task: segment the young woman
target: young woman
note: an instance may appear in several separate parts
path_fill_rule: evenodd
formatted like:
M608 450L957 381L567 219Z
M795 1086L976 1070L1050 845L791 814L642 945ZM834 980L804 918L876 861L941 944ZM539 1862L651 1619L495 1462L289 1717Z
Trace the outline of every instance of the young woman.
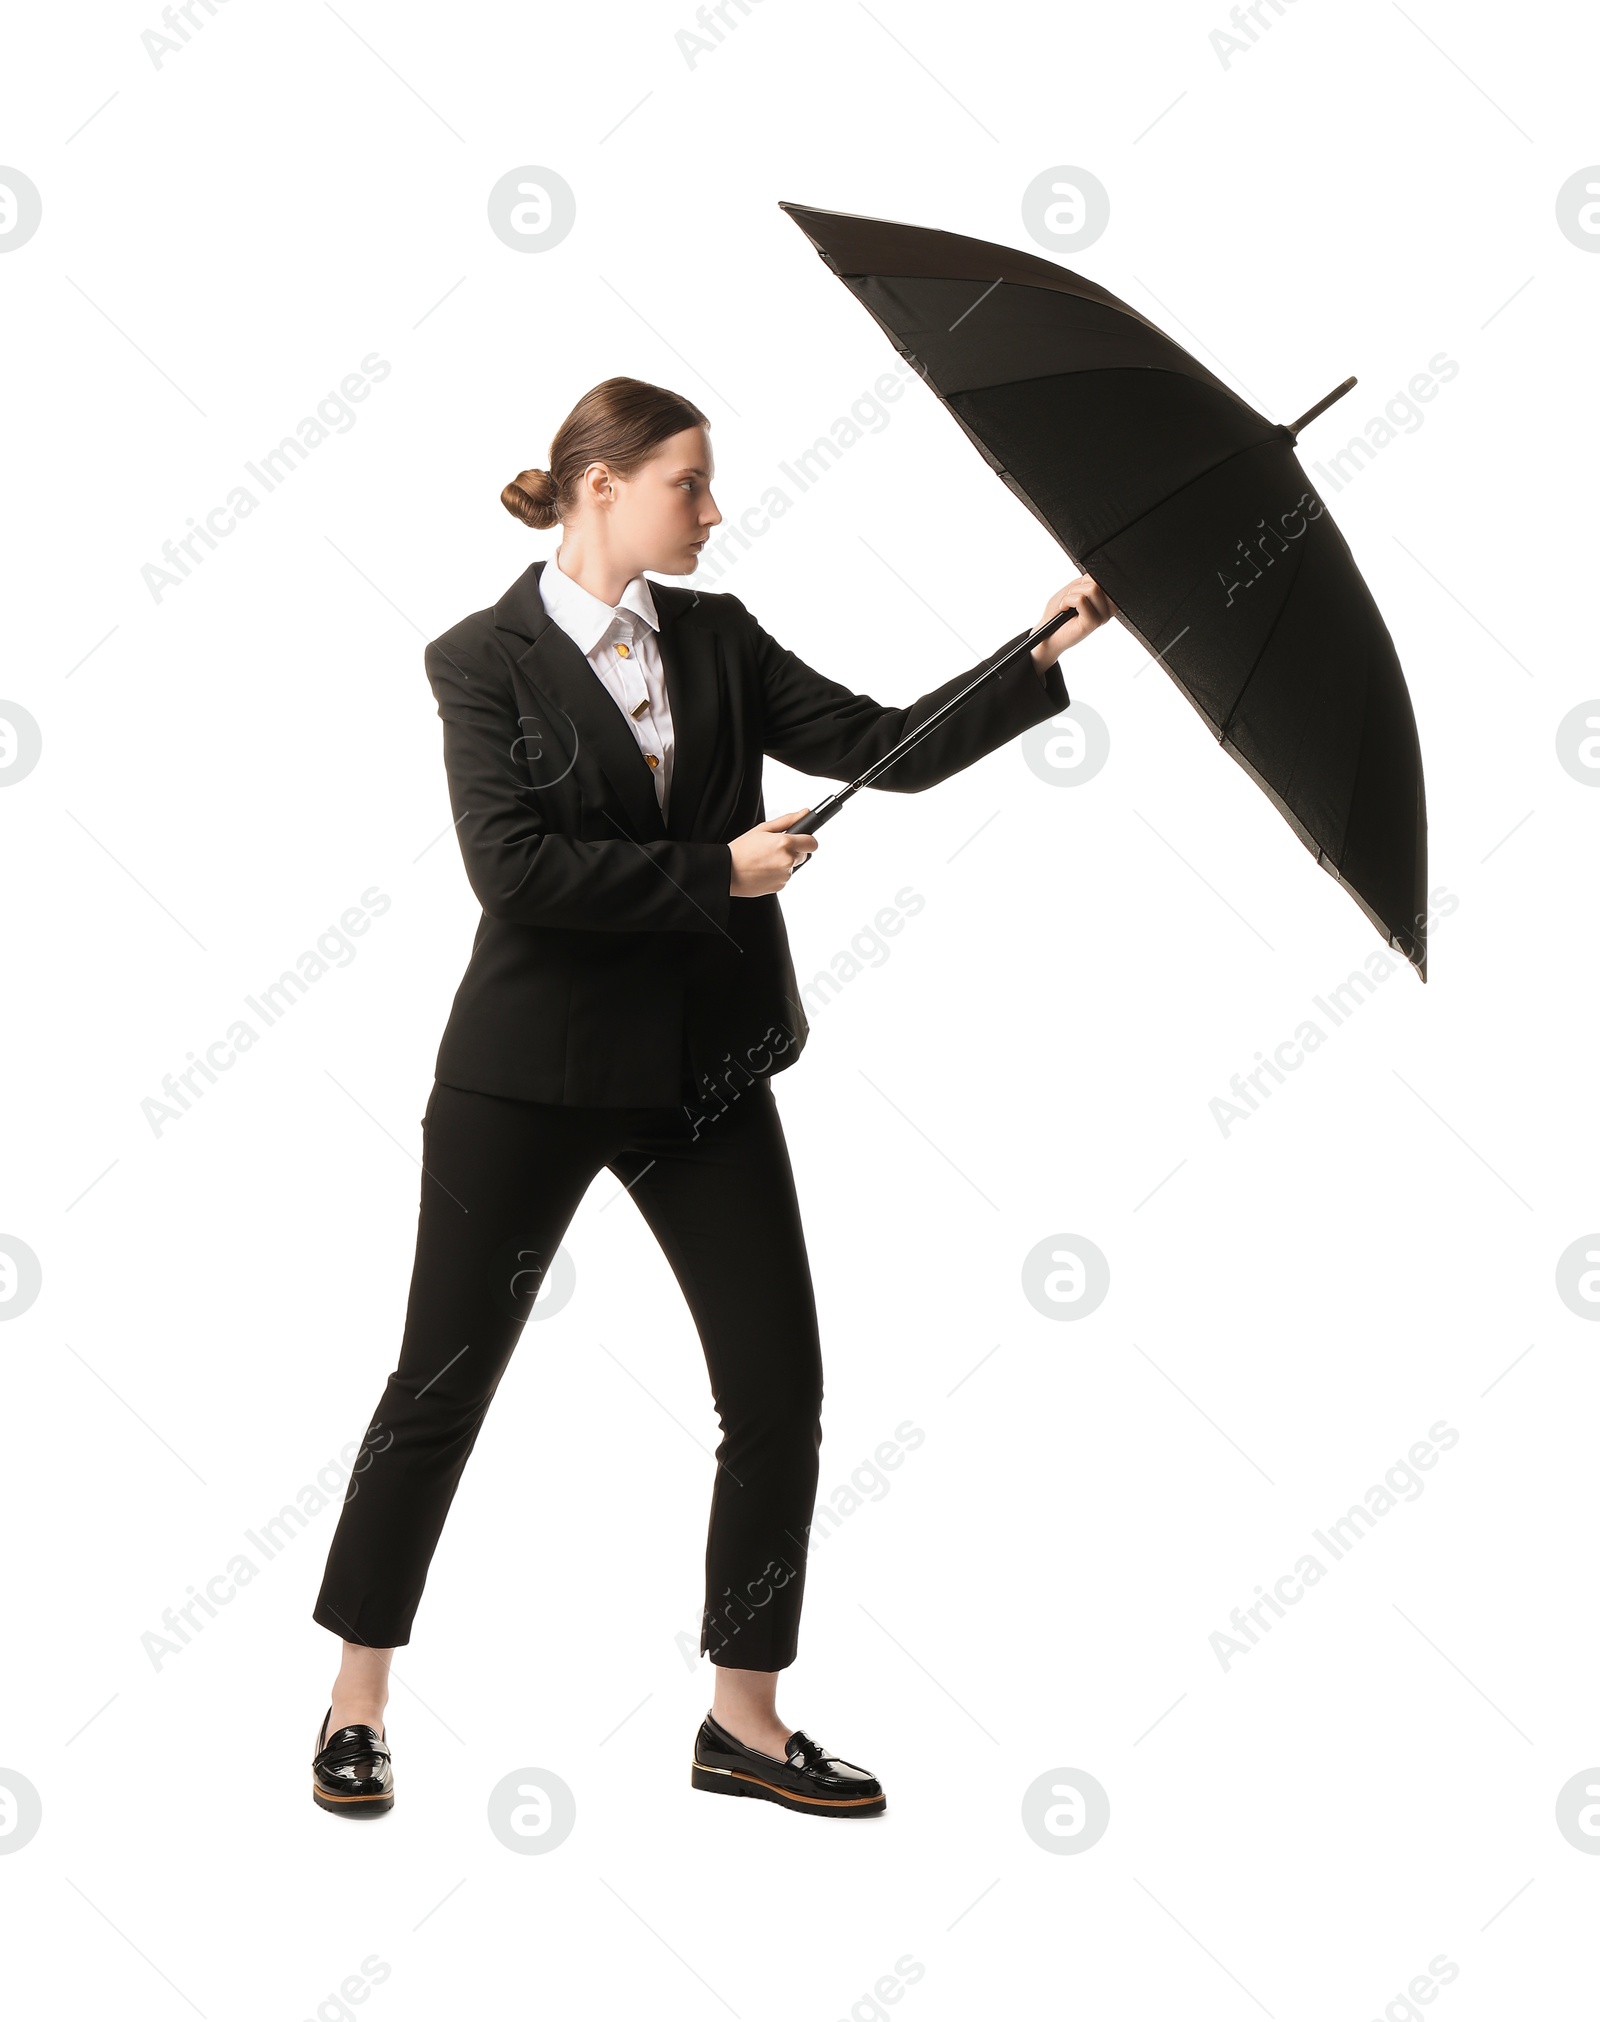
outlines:
M710 1516L700 1648L715 1666L714 1702L694 1745L693 1785L836 1818L883 1812L882 1785L778 1716L777 1674L794 1661L818 1471L822 1371L812 1285L793 1179L770 1077L796 1061L808 1035L777 896L817 838L787 831L809 808L767 818L762 798L762 755L834 780L856 777L968 679L969 669L904 706L886 706L818 674L765 633L738 598L645 580L644 569L690 577L716 525L708 419L681 395L626 377L587 392L554 435L549 470L522 471L501 501L532 528L561 528L559 551L426 647L457 834L483 918L441 1042L425 1117L418 1239L400 1356L373 1414L332 1543L314 1618L344 1645L314 1761L314 1801L347 1817L392 1806L393 1769L383 1724L392 1649L407 1643L433 1551L485 1413L570 1219L602 1167L627 1188L668 1258L699 1332L722 1430ZM877 781L889 791L923 791L1068 705L1057 658L1111 616L1111 601L1085 576L1051 597L1044 618L1074 603L1079 614L984 687ZM646 1510L639 1511L634 1573L667 1581L679 1571Z

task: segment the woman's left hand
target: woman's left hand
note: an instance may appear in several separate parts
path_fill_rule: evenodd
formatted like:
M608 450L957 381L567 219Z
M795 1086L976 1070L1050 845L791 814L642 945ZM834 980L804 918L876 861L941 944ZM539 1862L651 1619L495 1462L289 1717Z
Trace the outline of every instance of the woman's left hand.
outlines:
M1083 574L1051 596L1038 622L1043 624L1063 609L1075 606L1078 614L1033 648L1031 657L1042 678L1064 651L1078 643L1114 615L1116 608L1107 593L1089 576Z

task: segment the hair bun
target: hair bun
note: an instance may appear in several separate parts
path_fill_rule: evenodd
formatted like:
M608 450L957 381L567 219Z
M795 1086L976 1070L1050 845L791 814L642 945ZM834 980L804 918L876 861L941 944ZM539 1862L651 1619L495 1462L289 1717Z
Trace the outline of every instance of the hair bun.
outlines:
M559 524L560 516L557 506L557 488L550 472L540 469L529 469L521 472L501 493L501 501L508 511L536 530L544 530Z

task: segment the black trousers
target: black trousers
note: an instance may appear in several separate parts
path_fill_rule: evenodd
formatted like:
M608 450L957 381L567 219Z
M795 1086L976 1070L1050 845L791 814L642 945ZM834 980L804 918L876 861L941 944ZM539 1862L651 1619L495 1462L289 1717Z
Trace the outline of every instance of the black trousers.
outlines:
M700 1652L733 1669L777 1670L794 1662L818 1472L822 1370L814 1297L790 1162L770 1082L761 1078L696 1126L683 1108L576 1108L513 1100L435 1082L423 1121L423 1170L417 1244L401 1351L362 1442L330 1551L313 1619L345 1639L374 1648L405 1645L446 1515L486 1412L571 1217L602 1166L628 1189L666 1255L698 1328L720 1426L706 1556ZM637 1564L665 1581L675 1576L651 1509L638 1508Z

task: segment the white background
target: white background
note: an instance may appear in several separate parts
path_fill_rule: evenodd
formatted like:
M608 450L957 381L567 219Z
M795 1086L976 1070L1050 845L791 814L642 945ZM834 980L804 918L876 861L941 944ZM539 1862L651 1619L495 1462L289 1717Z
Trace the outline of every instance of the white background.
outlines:
M154 5L26 9L10 24L0 156L43 192L42 228L0 265L5 335L5 699L40 722L42 761L1 797L11 969L0 1229L41 1258L41 1296L0 1333L7 1646L0 1761L42 1794L42 1828L0 1865L17 2012L263 2018L551 2013L817 2019L1007 2013L1342 2018L1576 2013L1600 1868L1556 1829L1557 1791L1600 1758L1593 1589L1598 1332L1557 1296L1556 1258L1600 1223L1594 1176L1594 841L1600 798L1557 764L1556 725L1600 690L1591 625L1596 261L1556 229L1556 191L1595 158L1595 26L1575 4L1537 9L1520 32L1491 6L1292 0L1224 64L1221 4L987 8L754 0L690 63L691 9L226 3L157 67L141 45ZM1110 191L1110 228L1064 260L1149 315L1280 422L1355 372L1359 387L1304 437L1304 462L1339 449L1442 350L1461 371L1330 504L1397 641L1423 742L1437 918L1426 987L1403 964L1268 1102L1225 1136L1208 1107L1381 942L1127 632L1108 626L1063 662L1069 688L1111 725L1111 762L1088 783L1041 781L1010 746L922 797L862 796L783 903L803 981L909 883L927 905L830 1003L777 1094L795 1163L824 1329L823 1501L907 1418L926 1439L816 1550L781 1714L885 1780L887 1815L848 1827L692 1793L688 1752L713 1684L674 1639L696 1631L715 1420L693 1326L637 1211L603 1175L569 1231L575 1297L527 1330L460 1491L389 1709L400 1796L392 1817L361 1827L313 1808L307 1766L337 1647L309 1618L338 1498L159 1669L141 1640L360 1433L397 1351L414 1242L421 1118L438 1039L478 918L454 842L422 645L552 550L497 503L587 386L620 372L678 387L711 415L718 503L731 521L895 362L890 346L779 209L780 197L1027 246L1021 192L1054 164L1085 167ZM1074 568L919 385L717 580L816 668L903 703L1027 626ZM140 574L371 351L393 368L336 434L159 603ZM159 1136L140 1107L374 884L393 905L260 1044ZM1441 1419L1459 1441L1317 1588L1225 1671L1209 1640ZM487 1793L512 1769L550 1769L577 1795L571 1838L525 1859L490 1834ZM518 254L487 228L490 186L529 163L566 178L578 218L560 246ZM1087 1771L1110 1795L1105 1837L1061 1858L1023 1830L1023 1791L1051 1769ZM1079 1321L1046 1319L1022 1295L1022 1258L1064 1233L1105 1252L1110 1295ZM1396 1998L1442 1953L1459 1971L1415 2010ZM669 1542L672 1579L636 1578L640 1535ZM773 766L771 813L826 790Z

